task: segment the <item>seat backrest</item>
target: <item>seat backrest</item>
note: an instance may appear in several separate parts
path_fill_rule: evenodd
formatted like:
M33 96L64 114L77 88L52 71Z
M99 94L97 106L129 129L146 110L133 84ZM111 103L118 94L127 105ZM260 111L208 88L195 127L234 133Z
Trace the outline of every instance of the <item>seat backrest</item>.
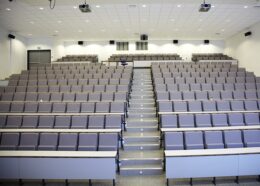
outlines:
M20 128L22 123L22 116L8 116L7 119L6 124L6 128Z
M190 132L186 132L184 133L185 139L185 145L186 149L203 149L204 147L203 139L203 135L201 131L192 132L194 131Z
M22 113L24 110L24 103L22 102L12 102L10 112L17 112L15 113L19 112Z
M99 136L99 143L98 150L101 151L117 151L118 147L118 134L114 133L100 133Z
M38 128L53 128L54 122L54 118L55 120L54 116L39 116L39 123Z
M233 130L231 131L224 131L224 135L225 145L227 148L231 148L242 147L244 146L242 140L241 131L237 130Z
M182 132L166 132L165 135L165 150L182 150L184 149L183 134Z
M23 128L37 128L38 124L38 116L23 116L22 127Z
M95 116L89 116L88 127L89 129L93 129L94 127L94 129L98 128L100 129L104 128L105 123L104 116L102 115L98 116L99 115Z
M247 125L258 125L260 124L259 113L244 113L245 123Z
M37 147L38 143L39 133L21 133L20 143L19 148L21 150L35 150Z
M174 102L173 107L175 112L187 112L188 110L187 106L187 102Z
M224 148L224 145L222 133L221 131L205 131L205 144L207 149L211 149Z
M72 116L71 121L71 128L81 128L86 129L87 127L87 118L88 120L87 116Z
M19 133L2 133L2 135L0 147L1 150L15 150L17 147L19 143L19 135L20 137Z
M52 112L59 113L65 113L66 111L66 103L60 102L56 102L54 103L53 104L53 108Z
M243 133L245 146L248 147L260 147L260 130L244 130Z
M94 113L95 109L95 103L94 102L90 103L92 102L85 102L81 103L81 112L83 112Z
M209 114L195 114L196 127L212 127L211 120L211 115Z
M70 128L71 124L71 117L69 116L56 116L55 119L55 123L54 127L57 128Z
M97 133L82 133L80 134L79 135L79 140L78 149L79 151L83 150L88 151L96 151L98 146L98 137Z
M177 122L177 115L172 114L170 115L166 115L162 114L160 117L160 120L161 128L176 128L178 127Z
M227 115L225 114L212 114L212 123L214 127L228 126Z
M243 113L228 113L228 118L230 126L243 126L244 124L244 118Z
M194 118L193 114L179 114L178 119L179 123L178 123L180 128L191 128L195 127Z

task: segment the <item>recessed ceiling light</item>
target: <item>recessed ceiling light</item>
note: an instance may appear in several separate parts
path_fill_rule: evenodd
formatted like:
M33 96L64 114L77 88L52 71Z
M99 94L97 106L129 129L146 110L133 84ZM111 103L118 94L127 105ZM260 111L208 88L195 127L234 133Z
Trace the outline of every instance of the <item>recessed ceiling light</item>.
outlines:
M86 20L84 21L88 23L89 21L90 20Z
M55 33L58 33L60 31L56 30L55 29Z
M247 7L249 6L244 6L245 9L249 8Z
M39 7L40 10L44 10L44 8L43 7Z
M215 8L215 5L210 6L213 8Z
M226 31L224 30L226 29L221 29L222 32Z
M174 19L169 20L173 22L176 20Z
M34 22L32 21L29 22L32 24L34 24Z
M105 32L106 30L105 29L101 29L101 32Z
M180 4L176 6L178 7L179 8L183 5Z
M177 28L175 29L173 30L175 31L179 31L179 29Z
M63 22L59 20L59 21L56 22L61 23Z
M74 9L77 9L77 6L73 6Z
M96 5L96 8L100 8L101 6L100 5Z
M144 4L143 3L142 7L145 8L148 6Z
M7 12L8 11L12 10L10 8L6 8Z
M81 33L82 31L83 30L79 30L77 31Z

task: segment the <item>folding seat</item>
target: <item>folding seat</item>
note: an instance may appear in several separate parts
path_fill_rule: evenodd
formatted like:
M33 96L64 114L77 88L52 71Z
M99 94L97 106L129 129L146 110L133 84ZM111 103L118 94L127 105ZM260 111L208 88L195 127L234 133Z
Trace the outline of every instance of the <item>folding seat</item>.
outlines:
M188 150L197 149L204 149L203 138L203 133L201 131L197 131L195 132L186 132L184 133L185 139L185 147L187 148L184 148Z
M122 117L119 115L107 115L105 119L105 128L108 129L121 129L121 127L123 120L122 122Z
M163 83L168 84L174 84L175 83L175 79L171 77L172 78L167 77L169 78L164 78L164 82L162 77L162 81L161 79L160 82L154 81L155 84L165 84Z
M49 92L49 87L47 86L38 86L38 92Z
M27 86L17 86L16 88L16 92L26 92L27 88Z
M229 77L231 76L227 77L226 78L226 83L235 83L236 81L235 77Z
M193 83L191 84L190 85L190 90L193 91L201 91L201 85L197 83Z
M181 92L173 91L175 92L170 92L170 100L182 100L182 92Z
M126 108L127 110L126 104L125 102L110 102L110 113L126 113Z
M94 102L102 100L101 99L101 94L99 93L89 93L88 97L88 101Z
M60 92L70 92L71 90L71 86L69 85L61 85L60 88Z
M160 91L167 91L167 87L166 84L155 84L155 89L154 90L155 92Z
M184 150L183 133L181 132L166 132L165 135L165 150Z
M225 147L228 148L240 148L244 147L244 145L242 141L241 131L239 130L233 130L231 131L224 131L224 135Z
M238 91L242 91L247 90L245 88L245 84L243 83L235 83L234 86L235 86L235 90Z
M219 92L221 93L221 99L224 100L232 100L233 98L233 96L232 91L223 91Z
M219 76L221 77L216 77L216 83L218 84L222 84L226 83L226 79L225 76Z
M106 92L116 92L117 88L117 86L115 85L106 85Z
M14 86L9 86L5 87L5 92L8 93L14 93L16 91L16 87Z
M70 102L74 102L75 100L75 93L63 93L63 101Z
M25 97L25 101L37 101L38 95L36 92L27 92Z
M211 118L210 114L195 114L195 123L196 127L212 127L211 122Z
M16 150L18 146L19 142L19 135L20 137L19 133L2 133L2 137L0 145L0 150Z
M120 92L120 91L123 92L128 92L129 91L129 87L127 83L126 85L117 85L117 91Z
M193 114L179 114L178 119L179 123L177 124L179 124L179 128L193 128L195 127L194 118Z
M98 84L98 79L89 79L88 84L90 85L94 85Z
M38 116L23 116L22 124L22 128L37 128L38 124Z
M202 106L201 101L188 101L188 107L190 112L201 112L202 110Z
M234 79L236 79L236 83L245 83L245 77L241 76L243 77L239 76Z
M260 77L255 77L255 79L256 83L260 83Z
M95 106L95 112L100 113L109 113L110 109L110 103L108 102L97 102Z
M38 104L38 112L43 113L43 112L46 113L51 113L52 111L52 103L39 102L41 103Z
M99 84L101 85L105 85L109 84L109 79L107 78L101 78L103 79L99 79Z
M228 113L229 125L232 126L244 126L245 122L244 124L244 117L242 113Z
M237 76L243 76L241 77L246 76L246 72L244 71L238 71L241 69L238 69L237 74L236 72Z
M207 111L205 112L209 111L207 112L213 111L217 111L216 106L216 102L214 101L202 101L203 111Z
M103 129L105 124L104 116L103 115L99 115L97 116L89 116L88 124L88 128L91 129Z
M212 84L208 83L204 83L206 84L201 84L201 90L204 91L212 91Z
M75 101L78 102L86 102L88 99L88 93L76 93Z
M206 83L205 77L201 76L203 77L196 77L196 83L201 83L199 84Z
M175 79L175 83L178 84L185 84L185 78L183 77L176 77Z
M218 77L219 75L218 75L218 72L220 71L219 69L213 69L213 72L211 72L209 75L210 77L208 77L206 78L206 83L208 78L208 81L211 81L207 83L215 83L215 78ZM213 79L211 79L211 78L214 78L214 82L212 81ZM209 78L210 78L210 79ZM210 79L211 79L211 80Z
M220 149L224 148L223 138L222 136L222 132L220 131L205 131L205 145L206 149Z
M167 91L172 92L173 91L177 91L178 89L178 85L176 84L167 84ZM160 89L159 91L161 91ZM162 91L164 91L163 89Z
M7 116L1 115L0 116L0 128L1 128L5 127L6 123L6 120ZM1 134L0 137L1 139Z
M234 91L235 90L234 85L233 83L227 83L222 85L224 85L224 90Z
M78 150L81 151L95 151L97 150L98 142L98 134L96 133L83 133L79 134L79 139Z
M161 100L165 101L168 101L169 99L169 92L156 92L156 100L159 101L163 101Z
M223 101L216 101L217 106L217 110L220 111L231 111L230 102L225 100Z
M190 84L195 83L195 77L186 77L186 84Z
M220 100L221 99L220 96L220 92L218 91L208 91L208 96L209 100Z
M53 128L54 124L54 121L55 117L53 116L39 116L39 123L38 128Z
M223 127L228 126L228 124L227 115L225 114L212 114L212 123L213 127Z
M208 84L212 84L216 83L215 77L207 77L206 80L207 85Z
M76 79L68 79L68 85L77 85L78 83L78 79L83 77L80 77L80 74L79 74L74 75L77 76Z
M227 77L228 75L226 71L224 69L224 72L222 68L222 72L219 72L219 76L216 78L221 77ZM224 81L223 83L225 83Z
M27 82L27 77L25 80L21 79L19 80L18 85L19 86L27 86L28 80Z
M241 100L233 100L230 102L231 106L231 110L234 111L244 111L245 110L244 106L244 102Z
M175 112L187 112L188 111L187 102L183 102L185 101L181 102L173 102L174 113Z
M196 91L195 94L196 100L208 100L208 92L198 91Z
M183 98L183 100L195 100L195 95L193 91L185 91L187 92L182 92Z
M59 92L60 90L60 86L59 85L55 85L53 86L49 86L49 92L53 93L54 92Z
M94 92L104 92L105 90L105 85L94 85Z
M21 133L20 141L20 145L18 146L18 150L36 150L37 148L38 143L39 133Z
M59 141L58 150L65 151L73 151L77 150L77 148L78 134L76 133L60 133L59 137Z
M125 92L115 92L114 95L114 101L127 101L127 93Z
M244 101L245 110L249 111L247 110L252 111L257 111L258 109L257 101L255 100L244 100Z
M12 101L13 99L14 93L2 93L1 100L2 101Z
M259 117L259 113L244 113L244 117L246 125L259 125L260 123Z
M69 116L56 116L55 119L55 123L54 128L64 128L62 129L66 128L70 128L71 122L71 117Z
M245 83L245 90L256 90L257 88L255 83Z
M87 85L88 83L88 77L83 77L86 79L78 79L78 85ZM86 75L90 75L88 74L84 74L84 76Z
M162 84L166 83L166 81L164 81L164 78L160 77L158 78L154 78L153 80L155 84ZM167 80L167 83L169 83L168 81L170 81L168 79L174 79L172 78L166 78ZM170 82L170 83L174 83L175 82Z
M45 150L50 151L55 150L57 149L58 139L58 134L56 133L41 133L40 136L39 144L38 146L38 150Z
M181 72L183 78L184 76L185 79L190 77L190 72L186 72L186 70L185 68L185 72Z
M24 105L24 112L29 113L36 113L38 110L38 103L36 102L28 102L27 104L27 101Z
M190 89L189 84L179 84L178 86L178 90L181 91L189 91Z
M50 99L50 93L38 93L38 101L41 101L39 102L44 101L49 101Z
M173 111L172 102L171 101L169 102L158 102L158 112L172 112Z
M18 80L12 79L10 79L8 83L8 86L14 86L14 87L18 85Z
M252 77L248 77L244 78L246 79L246 83L256 83L256 79L253 75Z
M80 85L71 85L71 92L82 92L82 86Z
M160 116L160 122L161 128L176 128L178 127L177 120L177 115L167 115L163 114L161 115Z
M257 96L256 91L251 90L243 92L245 93L245 99L252 99L250 100L254 99L257 99Z
M234 91L233 94L233 98L236 99L241 99L241 100L245 99L245 92L243 91Z
M243 133L244 139L244 143L246 147L260 147L260 130L244 130Z
M22 116L7 116L6 127L7 128L20 128L22 123Z
M11 103L9 102L0 102L0 112L2 113L6 113L10 111L10 109Z
M61 93L51 93L50 100L51 101L55 101L57 102L60 101L58 102L62 101L63 94Z
M58 85L67 85L67 79L63 79L62 78L58 79Z
M99 141L98 150L101 151L117 151L118 147L118 134L116 133L100 133L99 136Z
M58 82L57 79L49 79L48 78L47 83L49 86L57 85Z
M81 103L81 112L84 113L94 113L95 111L95 103L93 102L91 103L87 102L83 102L85 103Z
M85 92L93 92L94 86L95 85L83 85L82 87L82 91Z
M119 83L119 79L114 76L116 75L113 75L113 79L112 77L109 82L110 82L111 85L118 85Z
M101 93L101 101L113 101L114 99L114 94L112 92L108 93L105 92Z
M59 102L55 102L54 104L53 102L53 107L52 112L57 113L65 113L66 111L66 103Z

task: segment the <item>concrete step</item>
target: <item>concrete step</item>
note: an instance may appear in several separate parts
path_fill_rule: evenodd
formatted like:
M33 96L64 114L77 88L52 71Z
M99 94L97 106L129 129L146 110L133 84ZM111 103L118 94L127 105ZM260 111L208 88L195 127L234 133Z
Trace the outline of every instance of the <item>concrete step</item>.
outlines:
M130 95L133 96L143 96L141 95L146 96L153 96L154 99L154 95L155 95L153 91L144 91L142 92L138 91L134 91L136 92L131 92Z
M145 175L156 175L163 174L163 166L158 164L152 164L148 165L138 165L122 166L120 169L120 175L126 176L130 176Z
M154 95L152 95L150 94L151 95L139 94L140 95L134 94L136 95L130 94L130 99L154 99Z
M124 136L123 140L124 144L139 143L147 143L145 142L151 143L149 142L153 143L157 143L159 142L160 144L160 135L157 135L153 136Z
M133 104L129 104L129 108L155 108L155 103L131 103Z
M128 108L128 113L152 113L156 112L156 108L154 107L149 108L145 108L141 107L142 108Z
M132 86L131 88L132 92L138 92L149 91L153 91L153 87L144 87L136 86L138 87Z
M142 126L137 127L135 126L126 126L127 133L128 132L145 132L158 131L158 126L144 126L146 127Z
M159 158L161 157L157 158L130 158L120 159L120 167L127 166L145 165L152 165L150 164L154 165L156 164L157 165L163 165L163 158Z
M145 103L155 103L155 100L153 99L131 99L129 100L130 104L133 103L142 103L140 104Z
M160 148L160 143L158 142L127 142L129 143L124 143L124 150L127 151L133 151L137 150L135 151L146 150L159 150Z
M131 118L144 118L142 119L151 118L156 118L157 116L156 117L156 112L146 113L134 113L128 112L128 117Z
M158 119L156 118L143 119L141 118L127 118L127 126L132 127L140 127L144 126L142 127L149 126L158 126Z

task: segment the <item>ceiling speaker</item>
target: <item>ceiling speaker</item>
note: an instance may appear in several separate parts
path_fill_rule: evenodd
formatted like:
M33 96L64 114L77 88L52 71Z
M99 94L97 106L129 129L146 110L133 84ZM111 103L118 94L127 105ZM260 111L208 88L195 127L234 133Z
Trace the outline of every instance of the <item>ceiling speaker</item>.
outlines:
M84 41L78 41L78 45L83 45L84 43Z
M15 39L15 36L11 34L8 34L8 38L13 39Z
M244 37L250 36L253 34L251 33L253 32L249 31L244 34L246 36Z
M148 35L144 34L143 33L140 37L140 40L148 40Z
M208 40L204 40L204 44L209 44L211 42Z
M178 40L173 40L174 45L175 44L178 44Z
M110 40L109 43L110 45L114 45L115 43L115 41L114 40Z

